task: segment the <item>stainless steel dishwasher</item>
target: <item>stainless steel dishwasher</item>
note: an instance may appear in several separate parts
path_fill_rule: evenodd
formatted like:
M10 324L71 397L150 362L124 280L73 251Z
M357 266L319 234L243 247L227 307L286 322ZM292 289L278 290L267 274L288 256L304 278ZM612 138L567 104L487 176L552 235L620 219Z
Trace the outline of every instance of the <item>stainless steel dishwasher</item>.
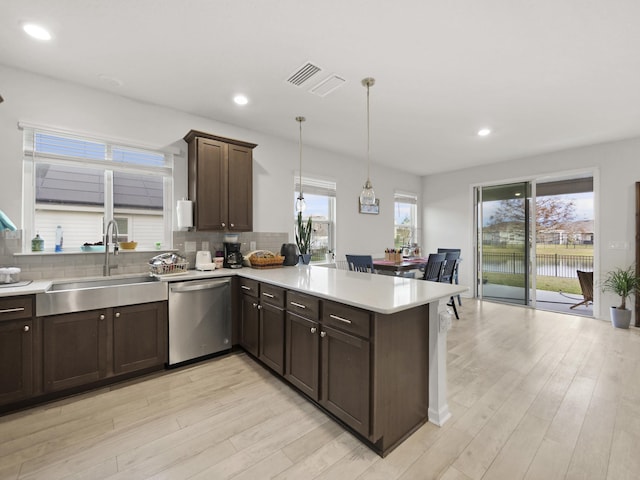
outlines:
M169 283L169 365L173 365L230 349L232 329L231 322L231 279L227 278L188 281Z

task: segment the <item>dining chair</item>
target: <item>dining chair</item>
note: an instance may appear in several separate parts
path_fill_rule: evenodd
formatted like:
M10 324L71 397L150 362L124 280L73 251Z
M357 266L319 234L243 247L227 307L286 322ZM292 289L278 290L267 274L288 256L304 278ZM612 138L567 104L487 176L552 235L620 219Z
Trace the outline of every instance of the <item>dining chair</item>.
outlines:
M346 255L346 259L348 264L349 270L352 271L368 273L375 273L373 263L373 259L371 255Z
M441 277L444 266L446 259L446 253L430 253L427 259L422 279L426 280L439 282Z
M439 282L453 284L457 271L460 261L459 257L459 253L451 252L445 254L446 256L445 266L444 266L442 275ZM456 307L455 300L454 296L450 296L450 303L447 303L447 305L453 308L456 319L460 318Z
M458 253L458 258L461 260L457 263L459 264L462 260L460 257L461 253L461 249L449 248L438 248L436 253ZM458 269L459 265L458 265L455 272L453 280L456 285L458 284ZM457 295L458 300L458 304L461 306L462 305L461 300L461 296Z

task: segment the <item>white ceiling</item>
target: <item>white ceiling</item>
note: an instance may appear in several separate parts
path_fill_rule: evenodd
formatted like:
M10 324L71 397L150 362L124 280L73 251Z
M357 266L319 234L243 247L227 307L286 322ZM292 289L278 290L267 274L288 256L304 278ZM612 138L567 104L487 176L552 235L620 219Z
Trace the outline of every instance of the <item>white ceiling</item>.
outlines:
M0 0L0 63L259 131L298 142L297 115L307 116L303 132L305 144L326 148L366 160L366 91L360 81L369 75L377 80L371 91L371 161L421 175L640 135L640 0L397 0L325 0L313 2L293 0ZM324 69L301 89L285 82L291 73L308 61ZM324 98L310 94L307 89L331 74L341 75L347 83ZM22 22L35 21L50 29L54 37L48 44L30 39L21 30ZM246 107L236 107L231 98L240 91L251 99ZM478 129L487 125L495 132L485 139L475 135ZM99 75L120 79L121 87L102 79Z

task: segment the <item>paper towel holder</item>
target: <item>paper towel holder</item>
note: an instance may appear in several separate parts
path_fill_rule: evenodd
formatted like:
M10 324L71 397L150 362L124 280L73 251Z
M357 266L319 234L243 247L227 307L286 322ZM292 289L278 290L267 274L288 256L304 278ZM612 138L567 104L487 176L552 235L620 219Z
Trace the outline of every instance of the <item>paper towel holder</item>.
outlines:
M177 201L176 209L177 217L177 226L178 230L185 229L188 231L193 228L193 202L183 198L183 199Z

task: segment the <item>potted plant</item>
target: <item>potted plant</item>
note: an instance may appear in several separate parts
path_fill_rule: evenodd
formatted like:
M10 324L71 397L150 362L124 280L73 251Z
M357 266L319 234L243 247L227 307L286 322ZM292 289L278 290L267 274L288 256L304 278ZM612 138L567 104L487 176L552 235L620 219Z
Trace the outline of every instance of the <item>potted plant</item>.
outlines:
M610 307L611 319L613 326L619 328L629 328L632 312L626 308L626 299L636 292L640 286L640 277L636 275L634 266L632 265L625 269L617 268L607 273L601 285L603 292L610 292L619 295L621 299L621 304L617 307L614 306Z
M301 259L303 264L309 264L311 257L310 248L311 244L312 222L311 216L305 223L303 220L301 211L300 213L299 211L297 219L297 227L295 235L296 239L296 243L298 247Z

